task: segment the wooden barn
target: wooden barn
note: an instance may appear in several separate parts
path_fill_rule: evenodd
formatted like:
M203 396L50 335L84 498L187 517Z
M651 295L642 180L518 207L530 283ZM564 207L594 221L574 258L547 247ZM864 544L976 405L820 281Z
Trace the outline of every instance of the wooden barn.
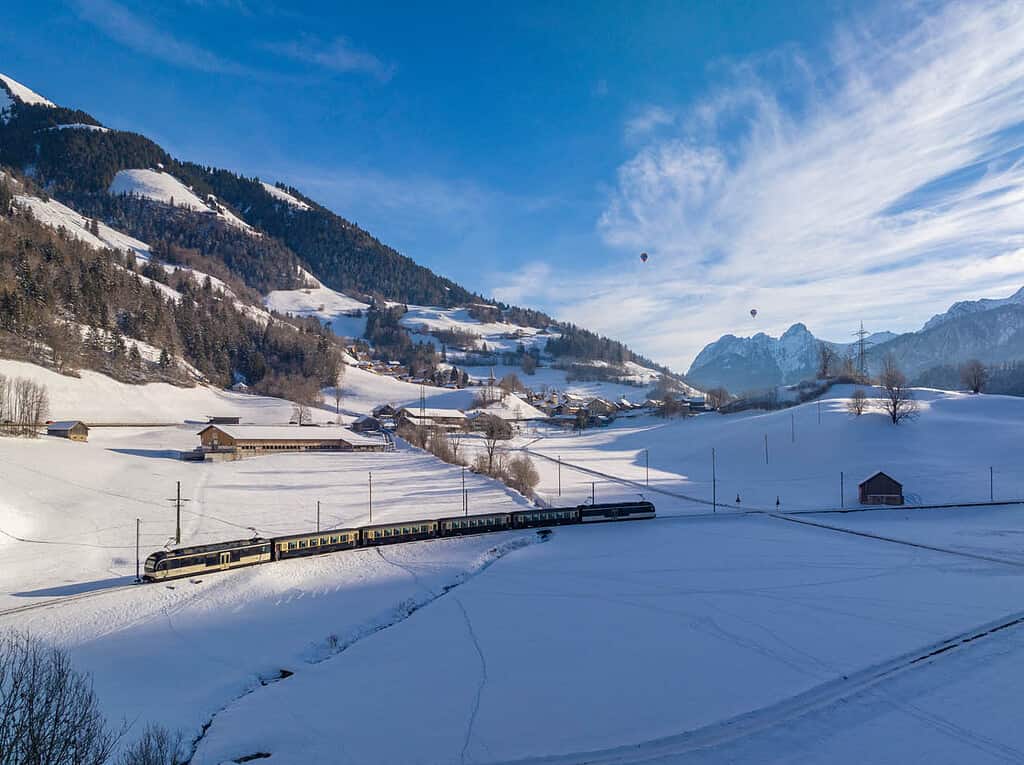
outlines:
M73 420L75 421L58 421L47 424L47 435L64 438L78 442L87 442L89 428L81 421Z
M285 451L385 451L385 445L380 439L368 437L341 426L326 426L306 427L294 425L286 426L260 426L252 425L230 426L209 425L198 432L202 449L207 452L230 452L238 455Z
M879 471L866 479L859 484L859 500L860 504L879 505L900 505L904 504L902 484L883 472Z
M383 428L381 420L375 417L367 415L363 415L353 422L350 427L354 432L361 433L365 433L370 432L375 433L379 433Z

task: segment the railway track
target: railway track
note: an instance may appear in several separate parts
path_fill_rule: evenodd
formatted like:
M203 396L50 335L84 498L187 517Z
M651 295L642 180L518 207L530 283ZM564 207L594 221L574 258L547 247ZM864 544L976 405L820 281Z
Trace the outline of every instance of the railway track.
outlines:
M0 610L0 618L17 614L60 606L71 602L83 600L108 594L114 592L125 590L137 586L133 584L119 585L55 598L40 602L35 602Z

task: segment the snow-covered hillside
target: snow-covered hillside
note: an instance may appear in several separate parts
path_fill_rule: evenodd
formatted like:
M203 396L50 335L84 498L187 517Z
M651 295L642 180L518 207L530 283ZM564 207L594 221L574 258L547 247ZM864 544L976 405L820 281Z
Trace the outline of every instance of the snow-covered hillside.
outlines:
M6 123L10 116L10 110L16 100L29 105L55 106L54 104L12 78L0 73L0 122Z
M284 314L291 314L297 317L317 317L322 323L329 324L334 334L340 337L361 338L365 332L366 318L362 313L369 305L325 286L310 273L302 272L308 286L297 290L278 290L268 293L264 299L265 308Z
M213 207L201 199L188 187L167 172L148 169L120 170L115 176L108 190L112 194L131 194L199 212L214 214L230 225L255 233L250 225L219 204Z
M262 186L266 192L276 199L285 203L299 210L309 210L310 206L306 203L274 185L261 181Z

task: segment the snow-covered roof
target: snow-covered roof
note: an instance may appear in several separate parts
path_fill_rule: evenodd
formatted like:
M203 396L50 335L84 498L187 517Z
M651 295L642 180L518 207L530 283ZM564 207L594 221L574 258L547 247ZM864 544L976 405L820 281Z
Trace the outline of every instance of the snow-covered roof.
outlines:
M301 440L308 441L341 440L353 445L379 445L379 439L364 436L342 426L308 426L290 425L272 426L250 425L226 425L212 424L203 429L200 433L210 428L215 428L233 438L241 440Z
M80 420L73 420L69 421L56 421L47 425L47 431L64 431L69 430L75 426L75 425L82 424Z
M417 417L424 417L430 419L446 418L465 419L466 415L461 410L455 409L433 408L428 407L422 408L415 406L408 406L401 409L409 415Z

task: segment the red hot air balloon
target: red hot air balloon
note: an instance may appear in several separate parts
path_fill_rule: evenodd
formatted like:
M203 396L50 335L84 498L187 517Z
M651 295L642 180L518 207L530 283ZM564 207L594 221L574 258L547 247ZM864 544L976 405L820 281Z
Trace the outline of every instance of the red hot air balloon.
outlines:
M648 253L645 252L641 253L640 258L642 262L646 263L648 259Z
M756 318L758 311L757 309L750 309L750 314L752 318Z

